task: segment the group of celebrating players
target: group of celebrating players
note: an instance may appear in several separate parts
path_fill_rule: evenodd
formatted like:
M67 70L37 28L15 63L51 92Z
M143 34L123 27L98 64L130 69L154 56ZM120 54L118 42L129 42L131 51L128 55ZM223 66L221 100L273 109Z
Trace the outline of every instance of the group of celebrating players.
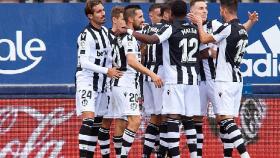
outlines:
M164 4L151 4L149 11L149 16L151 21L149 25L144 24L143 12L139 5L114 6L111 11L112 28L110 30L103 26L105 22L105 13L102 1L98 0L86 0L85 15L89 20L89 24L80 34L77 41L78 49L78 58L76 76L76 96L77 114L82 116L82 123L79 133L79 150L81 158L92 158L98 141L100 146L102 158L110 158L110 126L115 119L115 125L113 139L116 157L124 158L128 156L137 131L141 123L141 116L139 104L139 99L142 93L144 99L143 106L145 114L151 116L144 135L143 158L148 158L155 151L157 157L180 157L179 143L180 139L180 128L182 124L186 138L191 158L202 158L203 136L202 126L203 118L207 113L209 102L211 102L216 119L220 129L220 137L224 147L224 158L231 158L234 146L242 158L249 158L241 133L236 124L234 118L238 116L243 84L239 67L248 42L248 36L247 32L258 20L258 12L248 13L249 18L246 23L240 24L237 16L238 0L220 0L220 13L224 22L207 19L207 4L205 0L190 0L190 13L188 14L186 1L177 0Z

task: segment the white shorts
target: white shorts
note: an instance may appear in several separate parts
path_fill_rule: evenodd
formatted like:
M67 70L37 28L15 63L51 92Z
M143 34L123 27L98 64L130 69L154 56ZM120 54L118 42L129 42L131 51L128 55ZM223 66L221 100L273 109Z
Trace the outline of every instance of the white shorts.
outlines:
M94 112L96 117L97 115L98 117L98 110L100 105L103 93L97 92L93 90L93 85L92 83L84 82L79 82L78 84L77 82L76 93L76 112L78 116L82 114L82 112L88 111L89 112Z
M148 115L154 114L157 115L161 114L162 106L162 98L163 88L156 88L153 82L148 81L144 81L143 86L144 104L143 102L144 110L145 114Z
M177 84L179 85L173 84L166 84L164 88L163 95L163 105L162 114L179 114L190 117L195 115L195 114L199 113L200 107L199 89L197 85L193 85Z
M236 117L238 117L239 113L239 110L241 102L242 93L243 83L237 82L222 82L216 81L215 84L215 101L217 105L217 114L222 115L230 115Z
M115 105L118 106L120 113L121 111L120 117L121 115L123 119L124 116L135 115L140 115L140 113L139 102L138 102L140 95L139 90L135 89L136 88L124 87L120 87L114 86L112 89L112 94L114 102Z
M123 118L122 115L121 107L120 106L116 106L116 104L112 95L112 91L108 92L106 92L106 98L104 98L104 102L106 99L107 106L104 113L103 118L104 118L117 119L115 118L119 119Z
M199 112L198 116L206 116L208 112L208 108L209 102L211 102L213 109L214 114L216 114L217 110L215 101L214 90L215 84L214 80L209 80L205 81L201 81L199 82L200 100L200 114Z

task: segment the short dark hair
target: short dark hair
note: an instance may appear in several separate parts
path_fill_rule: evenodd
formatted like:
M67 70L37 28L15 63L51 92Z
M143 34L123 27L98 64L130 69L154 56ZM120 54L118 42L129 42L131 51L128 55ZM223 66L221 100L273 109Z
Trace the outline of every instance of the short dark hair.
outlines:
M141 7L138 5L127 5L124 9L124 19L127 23L128 19L128 17L134 17L136 15L135 11L137 10L141 10Z
M157 3L152 3L154 4L151 4L149 8L149 12L150 12L158 8L161 8L161 4Z
M206 2L206 0L190 0L190 7L194 6L196 2Z
M124 7L122 6L114 6L111 11L111 18L116 17L114 18L119 18L120 16L120 14L124 13Z
M185 2L181 0L177 0L173 2L171 8L172 15L176 17L181 17L186 16L187 12L187 6L186 2Z
M85 9L84 9L86 17L88 14L93 14L93 10L92 10L94 6L101 4L103 4L102 1L103 0L87 0L86 3Z
M160 13L162 17L164 15L164 11L165 13L166 11L171 10L171 3L166 3L164 4L163 5L162 3Z
M220 4L221 6L226 8L232 13L237 13L238 7L238 0L220 0Z

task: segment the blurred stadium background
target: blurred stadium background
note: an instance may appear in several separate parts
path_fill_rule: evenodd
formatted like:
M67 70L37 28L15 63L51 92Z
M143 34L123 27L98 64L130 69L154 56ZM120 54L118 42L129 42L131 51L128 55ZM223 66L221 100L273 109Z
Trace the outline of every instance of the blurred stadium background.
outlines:
M66 3L71 3L84 2L87 0L0 0L1 3L61 3L65 2ZM102 0L105 2L124 2L141 3L150 2L163 3L169 1L167 0ZM276 2L280 2L280 0L238 0L241 2L256 2L267 3ZM219 0L207 0L210 2L219 2ZM186 0L186 2L189 2L189 0Z
M77 136L80 125L79 120L75 115L74 84L74 78L76 63L76 39L79 33L87 23L83 10L84 4L79 0L0 0L0 2L14 4L0 4L0 115L0 158L73 158L78 157L78 145ZM249 33L249 44L242 69L245 76L243 97L241 105L239 123L252 158L280 158L280 85L280 65L279 61L280 47L279 43L280 31L280 5L277 0L259 1L268 3L241 3L239 10L239 15L243 23L247 18L247 11L258 11L260 15L260 20ZM222 146L217 136L217 129L211 109L209 109L209 119L205 119L204 127L205 139L203 154L206 158L215 158L222 157ZM143 117L142 124L129 157L141 157L143 135L148 117ZM132 0L129 2L140 2L145 14L145 20L149 22L147 14L149 2L162 2L165 0ZM219 6L215 3L209 3L209 19L219 18ZM115 5L124 5L128 3L105 3L107 27L111 27L110 16L111 7ZM180 146L182 151L182 157L188 156L188 151L183 135ZM22 3L53 2L57 4L16 4L20 2ZM233 157L238 157L236 151ZM99 150L96 157L100 157ZM249 2L248 0L242 0L242 2ZM112 2L122 2L114 0ZM256 0L250 2L257 2Z

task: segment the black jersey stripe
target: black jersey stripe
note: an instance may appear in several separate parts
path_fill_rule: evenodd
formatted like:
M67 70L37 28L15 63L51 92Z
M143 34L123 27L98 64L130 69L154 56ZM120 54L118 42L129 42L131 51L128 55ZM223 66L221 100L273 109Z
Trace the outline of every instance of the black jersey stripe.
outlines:
M93 75L93 90L96 91L98 90L98 83L99 77L99 73L94 72ZM95 59L95 63L96 65L100 65L100 61L101 63L100 59Z
M102 88L101 92L104 92L105 88L105 86L107 79L107 75L105 74L103 74L103 77ZM106 65L106 59L105 57L104 62L102 66L105 67Z
M215 60L213 58L209 57L208 60L209 67L211 74L211 79L215 79L215 65L213 60Z
M177 84L182 84L183 82L183 75L182 66L180 66L176 65L177 73Z
M97 37L89 25L87 28L87 29L90 33L95 41L96 45L96 49L99 50L100 48L99 42L97 38Z
M206 81L206 77L204 69L203 63L201 60L199 63L199 67L200 73L201 81Z

